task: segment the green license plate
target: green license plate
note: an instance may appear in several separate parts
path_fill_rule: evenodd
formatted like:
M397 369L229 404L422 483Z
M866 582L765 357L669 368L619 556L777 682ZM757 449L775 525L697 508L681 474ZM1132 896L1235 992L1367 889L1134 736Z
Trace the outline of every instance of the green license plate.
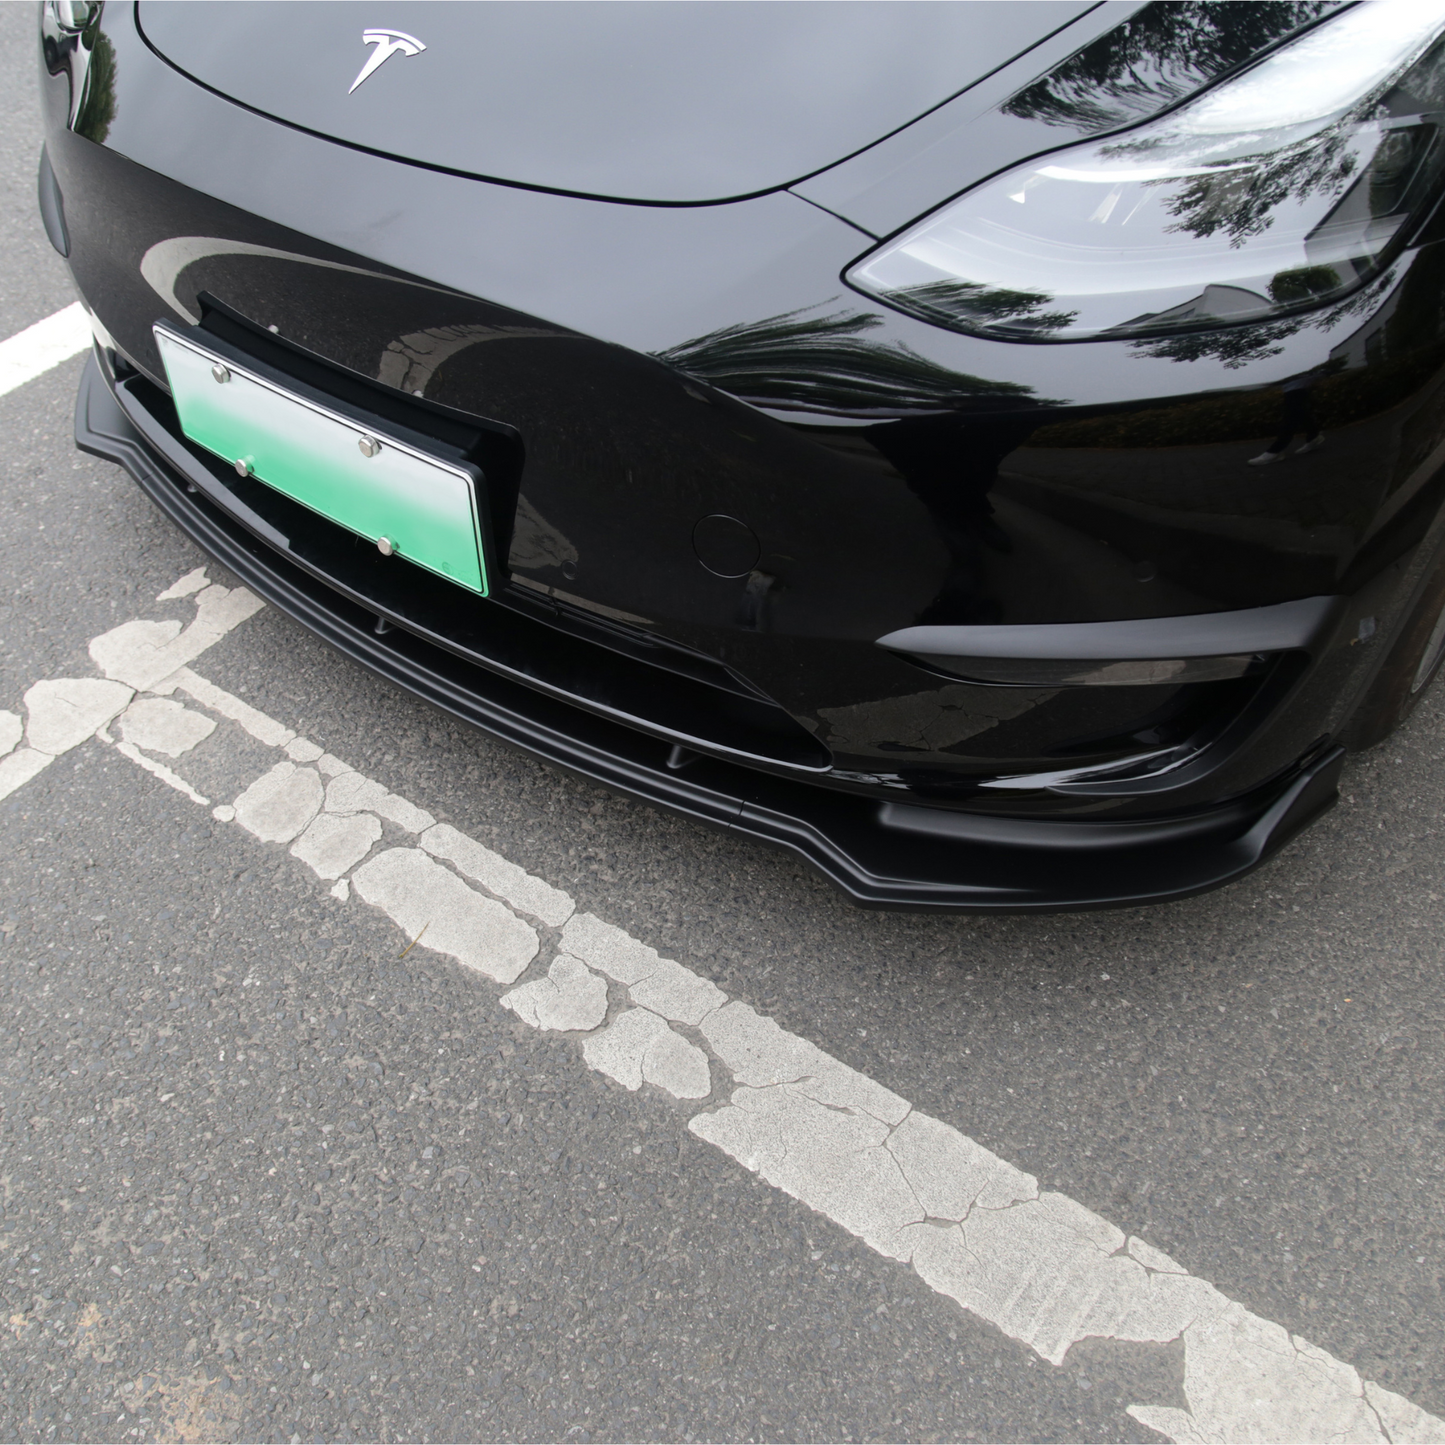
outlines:
M401 557L484 597L489 593L479 518L476 478L466 469L428 455L384 433L364 430L342 415L274 385L161 323L154 330L182 429L187 438L253 477L379 547L384 554Z

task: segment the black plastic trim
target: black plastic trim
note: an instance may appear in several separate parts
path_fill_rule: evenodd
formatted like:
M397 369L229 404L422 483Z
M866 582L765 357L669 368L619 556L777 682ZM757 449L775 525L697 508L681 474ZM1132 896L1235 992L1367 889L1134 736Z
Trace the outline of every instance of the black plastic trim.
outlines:
M586 780L714 826L798 854L858 905L881 908L994 912L1065 911L1168 901L1214 888L1249 873L1336 800L1343 749L1320 748L1283 775L1247 796L1181 816L1115 823L1006 819L871 800L706 757L670 765L676 750L666 742L566 703L464 660L400 628L377 636L374 614L308 574L207 498L149 446L125 415L93 355L82 377L76 408L76 439L81 449L121 465L183 530L255 592L361 665L491 735Z
M46 147L42 146L37 180L38 206L47 236L55 250L64 258L70 255L70 241L64 215L63 197L52 167Z
M935 657L1052 660L1157 660L1213 657L1307 649L1322 632L1342 599L1324 595L1263 607L1214 613L1087 623L908 627L879 638L876 645L895 652Z

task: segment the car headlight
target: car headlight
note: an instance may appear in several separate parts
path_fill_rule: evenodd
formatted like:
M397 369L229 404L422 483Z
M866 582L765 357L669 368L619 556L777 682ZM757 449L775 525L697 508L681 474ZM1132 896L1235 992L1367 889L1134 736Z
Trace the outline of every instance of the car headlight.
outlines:
M1318 25L1245 70L1144 126L1039 157L986 181L861 259L844 276L851 286L890 306L965 333L1017 342L1154 336L1288 314L1341 297L1379 272L1410 239L1437 199L1445 172L1445 0L1367 0Z

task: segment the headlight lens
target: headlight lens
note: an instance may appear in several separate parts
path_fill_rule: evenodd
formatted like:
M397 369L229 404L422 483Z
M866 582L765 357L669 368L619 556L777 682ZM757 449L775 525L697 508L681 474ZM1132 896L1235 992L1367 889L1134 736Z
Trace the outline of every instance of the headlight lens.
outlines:
M845 276L850 285L896 308L958 331L1012 341L1067 341L1160 335L1288 314L1342 296L1381 270L1404 244L1439 193L1445 172L1445 0L1366 0L1311 30L1239 75L1145 126L1038 158L982 184L856 263Z

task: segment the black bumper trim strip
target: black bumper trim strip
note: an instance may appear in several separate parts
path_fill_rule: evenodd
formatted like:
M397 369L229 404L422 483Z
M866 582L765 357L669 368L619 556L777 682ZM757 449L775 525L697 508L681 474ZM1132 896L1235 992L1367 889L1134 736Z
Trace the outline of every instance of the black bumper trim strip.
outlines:
M1324 628L1341 599L1324 595L1264 607L1204 614L1083 623L908 627L879 638L876 645L893 651L942 657L1050 660L1147 660L1218 657L1251 653L1307 649Z

